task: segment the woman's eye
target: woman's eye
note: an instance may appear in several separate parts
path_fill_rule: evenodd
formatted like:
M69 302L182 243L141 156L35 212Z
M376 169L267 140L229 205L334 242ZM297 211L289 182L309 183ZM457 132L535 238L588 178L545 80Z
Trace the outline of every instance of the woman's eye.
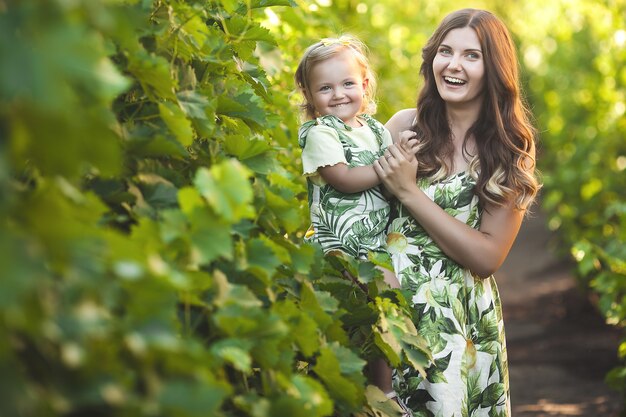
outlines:
M439 51L440 54L447 55L451 54L451 50L448 48L440 48Z

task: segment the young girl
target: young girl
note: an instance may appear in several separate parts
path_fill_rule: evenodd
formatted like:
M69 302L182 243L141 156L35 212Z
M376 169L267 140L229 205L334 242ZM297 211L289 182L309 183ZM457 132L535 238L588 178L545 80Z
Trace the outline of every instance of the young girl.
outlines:
M307 240L318 242L326 253L341 252L360 259L366 259L368 251L386 252L386 229L389 219L390 207L379 186L380 180L372 165L392 142L390 133L382 124L367 114L375 111L374 94L375 80L366 58L364 45L354 37L343 36L337 39L324 39L309 47L305 52L296 71L295 80L305 99L303 108L309 121L302 125L299 131L299 143L302 148L302 160L304 173L307 177L309 204L312 225L307 234ZM390 398L394 396L391 387L391 369L381 360L373 365L374 381ZM385 281L393 288L399 288L399 282L391 271L383 270Z
M427 371L427 379L410 370L400 374L395 382L404 402L419 416L510 416L508 368L500 299L493 274L505 259L517 235L524 215L540 186L535 175L535 132L520 92L517 58L513 42L505 25L494 15L484 10L464 9L452 13L443 20L422 51L423 62L420 71L425 81L415 108L402 110L392 117L387 125L394 136L411 128L420 142L418 153L409 161L403 150L390 146L391 159L381 158L374 165L385 186L398 199L397 212L389 230L389 246L395 269L405 288L413 292L415 325L429 343L435 362Z

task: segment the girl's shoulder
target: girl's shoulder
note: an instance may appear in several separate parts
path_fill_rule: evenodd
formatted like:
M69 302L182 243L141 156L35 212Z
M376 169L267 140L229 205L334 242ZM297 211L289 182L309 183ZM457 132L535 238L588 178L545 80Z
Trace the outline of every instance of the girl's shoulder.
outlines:
M365 113L358 115L359 118L361 118L366 121L367 125L371 127L372 126L379 126L383 128L384 128L384 125L379 121L370 115Z
M339 131L351 131L353 128L345 124L342 120L335 116L331 115L325 115L308 121L301 125L298 131L298 137L299 145L302 149L306 144L307 137L311 134L317 131L324 131L334 133L338 135Z

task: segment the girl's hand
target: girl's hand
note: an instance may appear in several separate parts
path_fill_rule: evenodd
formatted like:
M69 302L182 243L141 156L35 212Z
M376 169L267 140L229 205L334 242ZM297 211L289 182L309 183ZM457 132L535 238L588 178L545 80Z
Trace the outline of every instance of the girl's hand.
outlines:
M408 151L414 151L417 146L417 141L415 132L411 130L405 130L400 132L396 143L404 147Z
M419 143L416 137L416 133L411 130L407 130L400 132L398 140L396 144L400 146L409 159L412 160L419 148Z
M397 197L404 193L410 192L416 188L416 176L418 163L413 152L405 150L405 144L412 150L411 140L418 142L414 139L409 139L407 137L403 146L402 142L388 147L383 156L374 162L373 166L376 173L387 190Z

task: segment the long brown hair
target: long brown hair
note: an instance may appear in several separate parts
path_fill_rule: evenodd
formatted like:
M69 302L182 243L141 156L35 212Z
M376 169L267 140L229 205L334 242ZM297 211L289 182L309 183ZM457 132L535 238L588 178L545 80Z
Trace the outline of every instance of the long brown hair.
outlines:
M468 131L464 139L463 151L466 155L467 138L473 136L476 143L477 154L470 163L470 169L475 168L477 177L476 192L482 204L489 203L501 206L514 199L517 208L524 209L531 203L540 187L535 174L535 130L530 120L530 113L522 98L519 84L518 63L515 47L507 28L498 18L488 11L473 9L461 9L445 17L422 50L423 62L419 71L425 82L418 98L416 123L414 127L422 144L417 155L419 161L418 176L425 176L437 179L450 175L449 158L453 151L450 129L446 113L446 104L438 93L432 64L441 43L451 30L468 27L475 31L481 45L485 68L485 91L481 109L478 118Z

